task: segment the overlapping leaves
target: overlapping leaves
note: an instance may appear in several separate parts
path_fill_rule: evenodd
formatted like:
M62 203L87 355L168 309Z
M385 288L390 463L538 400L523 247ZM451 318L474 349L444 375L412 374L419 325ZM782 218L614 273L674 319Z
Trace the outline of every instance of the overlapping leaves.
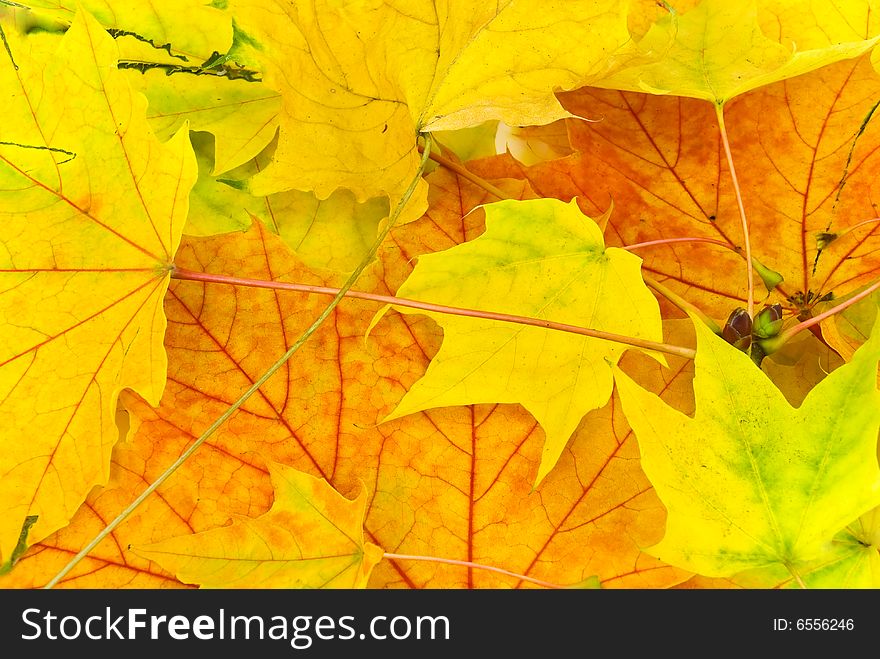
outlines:
M631 256L604 246L687 236L724 244L678 243L646 249L644 269L720 320L744 297L739 219L710 104L670 95L734 104L725 111L758 258L785 278L774 290L791 316L808 317L818 302L848 294L877 277L876 222L872 224L877 78L866 53L876 38L874 3L687 2L672 13L638 3L628 18L617 3L586 1L536 10L531 2L412 4L405 14L387 2L323 3L240 0L227 8L189 7L219 27L186 34L180 17L163 23L162 7L116 12L90 4L127 56L155 59L117 72L114 42L91 19L77 18L61 43L8 29L3 89L12 89L9 123L0 135L7 263L4 416L13 419L0 494L13 506L4 523L0 557L20 559L3 584L40 586L263 372L322 308L315 296L178 281L167 296L169 377L162 404L164 316L158 306L171 267L276 281L334 285L339 277L314 266L351 270L378 223L415 173L417 131L455 129L497 118L511 125L544 124L575 113L602 121L568 120L569 144L525 168L507 155L471 165L513 196L572 199L597 218L614 202L604 235L573 206L547 200L487 206L488 230L473 207L491 199L464 180L440 171L427 179L404 218L412 221L431 200L426 217L399 230L359 287L374 294L419 297L428 302L516 313L660 340L659 320ZM876 345L851 352L870 333L864 317L851 310L841 353L853 360L806 393L825 373L796 358L795 368L765 366L790 399L807 399L795 410L749 360L698 325L696 416L692 419L687 369L675 358L668 369L631 350L617 370L624 407L642 442L642 461L609 379L623 345L548 331L477 319L388 314L363 341L376 303L346 301L293 359L134 514L61 583L70 586L183 584L225 585L520 586L541 583L665 587L685 581L689 569L747 585L876 586ZM293 506L325 511L332 541L308 545L273 522L280 514L288 530L310 525L309 513L294 513L278 474L312 492ZM202 167L188 224L195 233L235 232L190 242L174 256L195 168L182 131L161 147L144 119L165 139L190 120ZM106 482L116 397L125 387L132 441L117 445L109 485L97 489L63 529L91 485ZM172 554L211 554L210 570L223 563L219 583L166 559ZM683 463L714 468L688 500L677 500ZM262 578L305 559L321 568L277 581ZM72 6L40 2L50 16L70 24ZM324 234L330 213L343 212L352 228ZM585 89L556 98L554 92L587 84L665 95ZM629 261L622 285L609 285L613 259ZM458 561L458 566L400 558L406 553ZM742 497L713 499L720 480ZM689 344L667 319L666 341ZM544 217L556 207L567 208L567 223ZM480 565L501 567L521 576L478 570ZM496 223L526 208L503 232ZM242 557L260 582L240 575ZM571 51L572 36L594 48ZM662 562L639 549L654 544Z
M880 354L880 331L856 353L853 361L836 370L809 393L799 408L792 408L771 381L753 367L748 357L697 323L698 348L695 380L696 412L693 418L683 415L642 390L627 377L618 373L617 382L626 415L639 440L642 465L668 510L669 518L664 540L650 551L668 562L708 576L731 576L743 570L779 565L798 575L813 564L827 565L830 553L841 553L831 544L835 536L854 520L880 505L880 470L877 465L877 439L880 428L880 395L875 381ZM857 552L857 542L849 545Z
M164 386L166 361L162 343L166 326L161 304L187 212L189 190L195 179L195 161L184 131L163 145L148 131L143 98L133 93L116 70L116 44L93 19L83 13L52 52L30 48L31 42L10 31L0 63L0 86L7 94L0 144L0 218L3 224L0 258L2 325L0 329L0 415L3 425L0 435L0 563L9 563L27 519L31 542L65 526L92 487L107 482L111 449L118 435L114 420L117 395L126 387L157 404Z

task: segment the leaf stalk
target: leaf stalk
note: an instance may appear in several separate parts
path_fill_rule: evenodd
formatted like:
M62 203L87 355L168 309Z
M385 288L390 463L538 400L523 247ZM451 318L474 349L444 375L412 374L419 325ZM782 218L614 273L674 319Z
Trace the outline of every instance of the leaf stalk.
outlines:
M880 279L878 279L862 291L841 303L822 313L807 319L793 326L774 337L761 341L761 346L767 354L771 354L777 350L784 344L803 330L811 328L827 318L839 313L859 301L867 297L880 288Z
M468 561L429 556L389 553L385 552L384 557L390 560L405 560L430 562L453 565L494 572L515 578L551 589L567 589L567 587L538 579L496 567Z
M717 119L722 142L726 157L741 218L743 236L747 269L748 286L747 311L750 317L754 318L754 277L752 267L752 255L748 222L742 198L741 190L735 168L723 115L723 105L717 103L715 106Z
M622 343L649 350L663 352L688 359L694 359L695 351L689 348L606 332L538 318L449 306L405 298L349 290L344 292L345 297L361 299L433 312L514 323L573 333L595 338ZM336 295L342 289L292 283L250 279L178 269L171 275L177 279L311 293L315 294Z

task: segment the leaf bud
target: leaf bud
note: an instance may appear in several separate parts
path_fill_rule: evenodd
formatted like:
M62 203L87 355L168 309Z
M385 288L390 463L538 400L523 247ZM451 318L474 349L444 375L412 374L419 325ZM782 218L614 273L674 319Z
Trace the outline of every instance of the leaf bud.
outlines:
M756 338L764 339L775 336L781 331L783 323L782 314L782 306L778 304L766 306L756 317L753 326L753 333Z
M746 351L749 347L751 343L752 333L752 320L745 309L741 308L736 308L730 315L725 325L722 330L722 338L742 351Z

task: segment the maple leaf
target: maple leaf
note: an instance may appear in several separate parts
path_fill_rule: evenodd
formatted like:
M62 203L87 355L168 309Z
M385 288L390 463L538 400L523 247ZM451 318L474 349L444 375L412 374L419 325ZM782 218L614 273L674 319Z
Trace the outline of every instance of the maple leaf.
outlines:
M269 467L275 498L272 508L256 519L240 516L233 520L232 525L188 536L175 537L158 543L133 548L135 553L155 561L178 576L185 583L195 583L202 587L239 588L365 588L373 567L383 557L383 549L363 540L363 522L367 497L365 490L354 500L347 500L322 480L277 463L270 463Z
M257 195L288 189L311 190L322 199L341 186L352 190L359 201L378 196L390 196L393 205L416 174L419 160L415 138L418 132L458 129L497 119L514 125L548 123L567 115L553 95L557 89L571 89L598 79L630 60L630 38L621 4L607 0L582 0L548 5L530 2L507 2L495 5L469 0L437 6L426 0L408 3L405 13L391 3L278 2L274 0L238 0L229 4L239 30L246 36L233 54L237 61L261 68L266 84L281 93L283 101L279 142L273 164L253 179L249 188ZM426 186L422 184L406 217L416 219L425 209ZM589 42L589 50L571 46Z
M436 410L377 425L424 370L441 337L438 328L425 317L392 315L375 328L368 343L363 337L376 303L346 299L301 351L122 524L58 585L65 587L172 587L180 584L172 575L126 548L215 528L234 515L260 516L271 506L273 493L265 462L280 462L324 479L347 497L369 485L365 538L391 552L476 562L562 585L576 584L597 575L605 587L666 587L689 576L639 551L660 539L665 515L639 466L635 441L615 400L587 416L561 456L559 466L537 488L533 484L544 438L533 418L517 405L490 405ZM162 404L155 410L132 395L125 398L134 422L131 441L116 446L111 485L96 489L69 526L32 549L0 584L4 587L41 586L180 454L323 308L325 300L296 293L175 281L167 298L169 378ZM176 259L180 267L321 285L333 284L335 275L305 270L278 239L256 223L248 233L187 240ZM383 257L359 284L364 290L388 294L389 284L406 278L412 254L439 249L482 232L482 213L473 213L451 225L439 222L448 216L443 212L399 229ZM516 577L466 566L388 558L374 568L369 587L535 587ZM670 401L689 396L688 361L670 356L671 370L661 370L654 360L631 351L623 361L643 356L642 381ZM481 202L481 190L441 170L432 176L448 205Z
M518 161L526 165L533 165L540 162L557 159L571 154L572 150L570 146L567 126L565 120L559 120L550 124L539 126L509 126L502 124L499 128L497 139L499 145L498 152L508 151Z
M232 44L232 27L230 19L220 10L201 0L175 0L174 4L125 2L116 2L108 0L26 0L15 4L39 15L44 15L69 24L73 21L80 6L105 27L115 31L114 35L118 37L128 36L137 41L145 42L155 55L164 48L169 56L202 61L214 51L226 52Z
M199 177L190 197L191 206L184 231L187 235L204 236L231 231L241 231L250 226L252 217L258 217L270 231L281 237L294 253L311 267L334 269L341 272L352 272L363 259L374 241L380 221L389 216L388 199L376 198L357 204L352 193L342 188L323 201L311 193L294 190L256 197L244 190L244 180L265 168L271 160L271 147L249 162L225 174L220 178L211 175L214 161L214 141L208 133L192 133L191 138L199 165Z
M143 117L145 102L130 90L115 69L116 51L113 40L89 16L81 15L62 40L57 53L32 60L27 41L10 29L0 71L0 87L9 90L0 145L0 214L4 228L0 258L3 308L0 413L3 419L0 494L0 562L8 562L27 517L39 517L30 530L30 543L65 525L93 485L106 482L111 447L118 437L113 418L118 393L129 386L157 404L165 382L166 359L162 344L165 322L161 305L187 209L187 195L197 172L185 132L162 145L152 136Z
M219 8L188 0L174 4L174 12L160 5L98 1L83 3L116 40L120 50L120 68L127 70L129 85L147 96L149 103L148 117L155 134L163 141L173 136L186 121L193 131L208 131L214 134L217 142L217 156L213 174L217 175L237 167L254 158L273 138L278 128L279 94L254 81L255 71L237 78L224 67L229 63L224 54L234 45L231 19ZM25 22L24 31L31 32L30 22L38 21L39 32L64 32L75 12L76 3L36 0L17 12L19 21ZM59 21L59 25L45 24L46 16Z
M829 345L846 360L851 359L857 348L867 340L876 321L880 304L880 293L875 292L870 295L821 322L822 336ZM844 300L835 300L817 306L817 311L821 312L832 306L840 303Z
M417 267L398 292L398 296L446 305L546 319L658 342L662 336L657 301L641 281L638 258L614 248L606 250L598 226L580 212L575 202L566 205L555 200L500 201L485 206L487 230L480 238L443 252L421 256ZM605 405L613 389L609 363L616 363L627 346L609 341L492 320L428 312L444 329L444 343L422 379L412 387L388 420L433 407L492 402L519 402L533 414L548 435L536 482L540 482L555 464L571 434L587 411ZM403 313L426 313L422 310L393 307Z
M792 406L799 407L808 393L831 372L843 364L843 361L836 352L809 332L805 332L782 345L781 349L768 356L761 364L763 370Z
M147 96L149 103L147 115L152 128L160 139L166 139L177 132L184 123L188 122L190 130L210 132L214 135L216 147L210 171L215 176L239 167L256 157L275 137L281 103L279 95L261 84L242 80L229 80L208 76L177 74L169 76L156 71L143 73L133 72L129 73L129 83Z
M872 48L880 36L867 38L852 26L863 27L871 18L870 3L841 0L816 7L812 0L769 2L754 0L733 3L722 0L705 0L682 14L672 12L652 25L639 43L639 47L647 52L661 55L646 63L629 66L594 83L598 87L693 97L722 105L732 98L755 88L799 75L838 61L859 56ZM766 36L759 21L760 6L762 23L778 32L777 40ZM871 24L873 33L879 26Z
M834 371L808 394L800 408L791 407L772 383L751 362L747 356L718 337L697 321L697 352L694 385L696 412L692 418L673 409L620 373L614 374L625 412L639 440L643 467L669 513L665 538L649 551L671 563L706 576L729 576L746 569L779 564L795 574L817 560L827 560L835 534L880 503L880 470L877 463L877 434L880 427L880 396L876 384L877 363L880 358L880 331L856 355L851 362Z
M610 198L619 211L611 215L606 236L607 244L632 244L683 237L717 241L722 245L691 242L663 244L639 249L645 273L658 280L716 319L722 320L746 299L746 279L742 270L743 251L739 213L726 168L712 106L699 100L604 90L586 89L561 95L562 102L573 114L605 117L602 122L567 121L574 156L525 168L505 155L468 164L473 171L489 179L512 176L526 180L540 197L579 198L586 213L597 214L608 208ZM863 125L880 93L880 81L866 57L834 64L790 80L760 88L742 96L724 112L757 260L783 275L784 281L768 294L768 301L780 301L792 316L811 309L826 295L839 299L880 276L880 224L864 225L819 250L815 238L818 233L841 232L877 214L872 204L880 134L873 120Z

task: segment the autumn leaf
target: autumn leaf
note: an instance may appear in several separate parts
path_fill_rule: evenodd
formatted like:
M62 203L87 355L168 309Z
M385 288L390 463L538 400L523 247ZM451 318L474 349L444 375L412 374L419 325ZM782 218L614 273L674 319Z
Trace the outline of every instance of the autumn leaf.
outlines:
M195 177L195 163L184 131L162 146L151 134L144 119L145 101L132 93L115 69L116 45L94 20L84 15L77 19L50 59L32 59L27 40L7 29L0 84L8 92L0 151L0 215L4 226L2 255L3 305L0 413L3 418L0 494L0 562L8 562L27 516L38 516L27 541L34 542L65 525L94 485L106 482L111 448L118 435L113 418L119 391L129 386L157 404L165 383L166 361L162 343L165 321L161 306L187 209L187 195Z
M878 428L876 307L852 306L822 323L826 346L815 326L755 363L703 327L679 316L694 305L722 323L734 307L781 303L788 324L837 305L880 277L876 200L878 76L878 8L874 1L754 0L733 5L715 0L541 3L413 3L251 0L143 4L85 1L88 19L64 0L5 5L0 1L0 89L8 90L0 136L1 304L0 358L0 588L147 588L332 586L383 588L874 588L880 586ZM532 316L659 342L693 361L619 343L479 317L494 312ZM369 247L405 188L419 184L414 200L375 253ZM355 267L359 279L317 330L311 324ZM397 295L458 307L472 318L412 309ZM756 291L745 276L748 232L757 273L781 273ZM308 340L264 382L268 368L307 331ZM430 166L417 166L421 141L432 146ZM129 505L152 483L156 489L132 511Z
M723 0L705 0L682 14L672 12L656 22L638 43L644 52L661 55L646 63L627 67L593 84L598 87L691 97L722 105L732 98L750 90L802 74L841 60L856 57L871 49L877 43L879 26L872 21L870 3L841 0L818 5L810 0L771 2L760 0L733 3ZM759 21L759 7L761 22L779 33L776 40L765 34ZM870 21L870 39L858 32Z
M641 281L638 258L617 249L605 249L599 226L580 212L575 202L564 204L553 200L503 201L485 206L487 231L480 238L443 252L422 256L412 275L398 291L400 297L451 306L545 319L658 342L662 335L657 301ZM444 329L444 343L422 379L412 386L388 420L430 408L478 403L519 402L534 415L548 436L536 482L540 482L555 464L570 436L586 412L604 405L610 397L613 382L609 365L617 362L627 346L609 341L492 320L428 312ZM393 307L403 313L426 313L421 310Z
M194 583L204 588L365 588L373 567L383 556L383 549L363 540L363 522L367 497L364 490L356 500L349 500L339 494L324 481L277 463L271 463L269 467L276 501L268 512L255 519L242 516L235 518L230 526L134 548L135 553L155 561L178 576L185 583Z
M576 115L605 117L600 123L568 120L573 156L524 168L505 156L473 162L469 167L486 178L513 177L526 180L539 196L580 200L585 211L594 216L606 210L611 199L618 210L611 215L605 241L614 246L688 237L720 243L688 242L660 244L639 249L645 272L721 322L747 299L740 220L711 105L695 100L588 88L562 96L562 103ZM819 251L814 237L821 232L841 232L876 214L873 204L880 132L871 120L859 131L880 94L880 80L865 57L842 62L746 94L724 111L752 236L753 255L763 264L782 274L785 280L769 294L760 284L755 300L782 303L788 317L810 310L826 295L840 299L880 276L879 224L865 225Z
M58 585L62 587L172 587L178 583L170 573L126 549L129 544L140 545L212 529L234 516L260 517L272 505L273 491L265 463L275 461L325 479L348 498L368 487L365 539L390 552L479 563L567 587L598 576L604 587L667 587L689 575L639 551L661 538L665 513L640 469L635 441L615 400L587 416L562 454L558 468L534 487L544 436L531 415L515 404L440 409L377 425L422 373L440 341L440 330L427 317L392 315L380 322L366 343L363 336L376 303L346 299L305 347L140 507ZM182 450L246 388L327 303L319 297L286 292L175 281L167 297L169 380L162 404L156 409L132 396L125 396L136 428L130 441L115 447L113 479L107 488L96 489L69 526L29 551L0 587L42 586L94 535L179 456ZM335 275L303 269L281 241L256 225L247 233L188 240L176 259L181 268L237 273L244 277L332 286ZM442 249L484 231L480 211L448 225L446 211L401 228L358 288L385 294L409 273L411 255ZM373 569L371 588L489 588L538 587L521 579L468 566L388 558ZM644 384L679 406L690 393L687 361L673 356L664 372L653 359L631 352L622 361L639 358ZM479 188L444 171L431 176L449 204L482 202Z
M877 362L880 357L880 331L858 352L851 362L837 369L811 391L798 409L790 406L771 382L744 355L696 322L698 346L694 384L696 411L692 418L673 409L620 373L615 374L624 410L638 437L644 469L669 513L665 538L649 551L665 561L707 576L729 576L751 567L782 566L795 575L815 561L827 560L835 534L880 503L880 471L877 464L877 435L880 424L880 397L876 385Z
M160 71L148 71L143 74L132 70L127 78L133 87L147 96L149 103L147 115L152 128L160 139L166 139L177 132L187 122L191 131L206 131L214 135L216 148L210 174L217 176L241 166L256 157L274 138L278 128L278 119L281 103L279 95L261 84L240 79L234 80L219 79L213 76L202 76L179 73L169 76Z
M295 254L309 266L351 273L367 254L375 239L379 224L389 213L387 199L376 198L357 204L352 193L342 188L324 200L319 200L311 193L292 190L255 198L244 189L246 180L271 163L272 150L271 146L253 160L217 178L211 174L214 161L214 140L210 134L197 132L190 135L199 165L199 176L190 198L191 206L184 231L187 235L204 236L231 231L241 231L250 226L253 217L259 218L272 233L280 236Z
M745 571L727 578L693 577L675 588L787 588L794 589L806 587L812 589L830 588L835 589L871 589L880 587L880 543L878 533L878 514L880 510L876 508L860 517L837 534L821 558L799 568L798 574L800 582L783 567L779 565Z
M630 60L630 37L620 3L603 0L585 0L547 5L521 1L494 5L468 0L438 7L424 0L408 3L406 13L389 3L277 2L273 0L236 0L229 7L244 38L233 53L236 60L263 71L265 84L281 94L283 104L278 148L272 165L250 181L250 190L259 195L293 188L312 191L322 200L341 186L352 190L359 202L375 196L390 196L393 205L416 174L419 160L415 137L419 132L464 129L496 118L514 125L547 123L568 115L555 98L554 91L574 88L601 78ZM407 218L416 219L425 209L426 186L419 187ZM590 43L589 49L571 47L579 43Z
M212 69L212 76L198 70L217 61L220 53L226 53L234 44L233 26L229 16L214 6L189 0L166 5L95 1L83 3L116 40L120 50L120 67L126 71L129 84L147 96L149 103L148 117L153 130L162 141L169 139L188 121L191 130L212 132L217 144L215 175L234 169L255 157L275 137L281 103L278 94L254 80L233 77L227 72ZM76 6L74 2L36 0L17 12L19 29L28 32L64 32L72 19ZM57 25L47 24L47 19L58 21Z
M570 155L572 152L565 120L559 120L550 124L539 126L510 126L503 124L499 126L497 141L502 148L498 148L499 152L508 151L518 161L526 165L532 165L545 161L553 160Z
M136 41L146 42L157 54L166 47L169 55L202 61L214 51L226 52L232 44L232 26L228 16L218 9L201 0L177 0L173 3L159 3L116 2L109 0L26 0L22 3L15 3L37 14L41 14L68 24L72 23L80 6L105 27L116 31L121 38L125 32Z
M857 349L861 345L867 340L876 321L878 309L880 305L880 293L874 293L835 314L821 323L823 339L846 360L850 360ZM833 300L817 306L817 312L826 311L834 305L840 304L844 300Z
M833 349L809 332L805 332L784 344L781 349L766 357L761 364L763 370L792 406L799 407L808 393L831 372L843 364L843 360Z

